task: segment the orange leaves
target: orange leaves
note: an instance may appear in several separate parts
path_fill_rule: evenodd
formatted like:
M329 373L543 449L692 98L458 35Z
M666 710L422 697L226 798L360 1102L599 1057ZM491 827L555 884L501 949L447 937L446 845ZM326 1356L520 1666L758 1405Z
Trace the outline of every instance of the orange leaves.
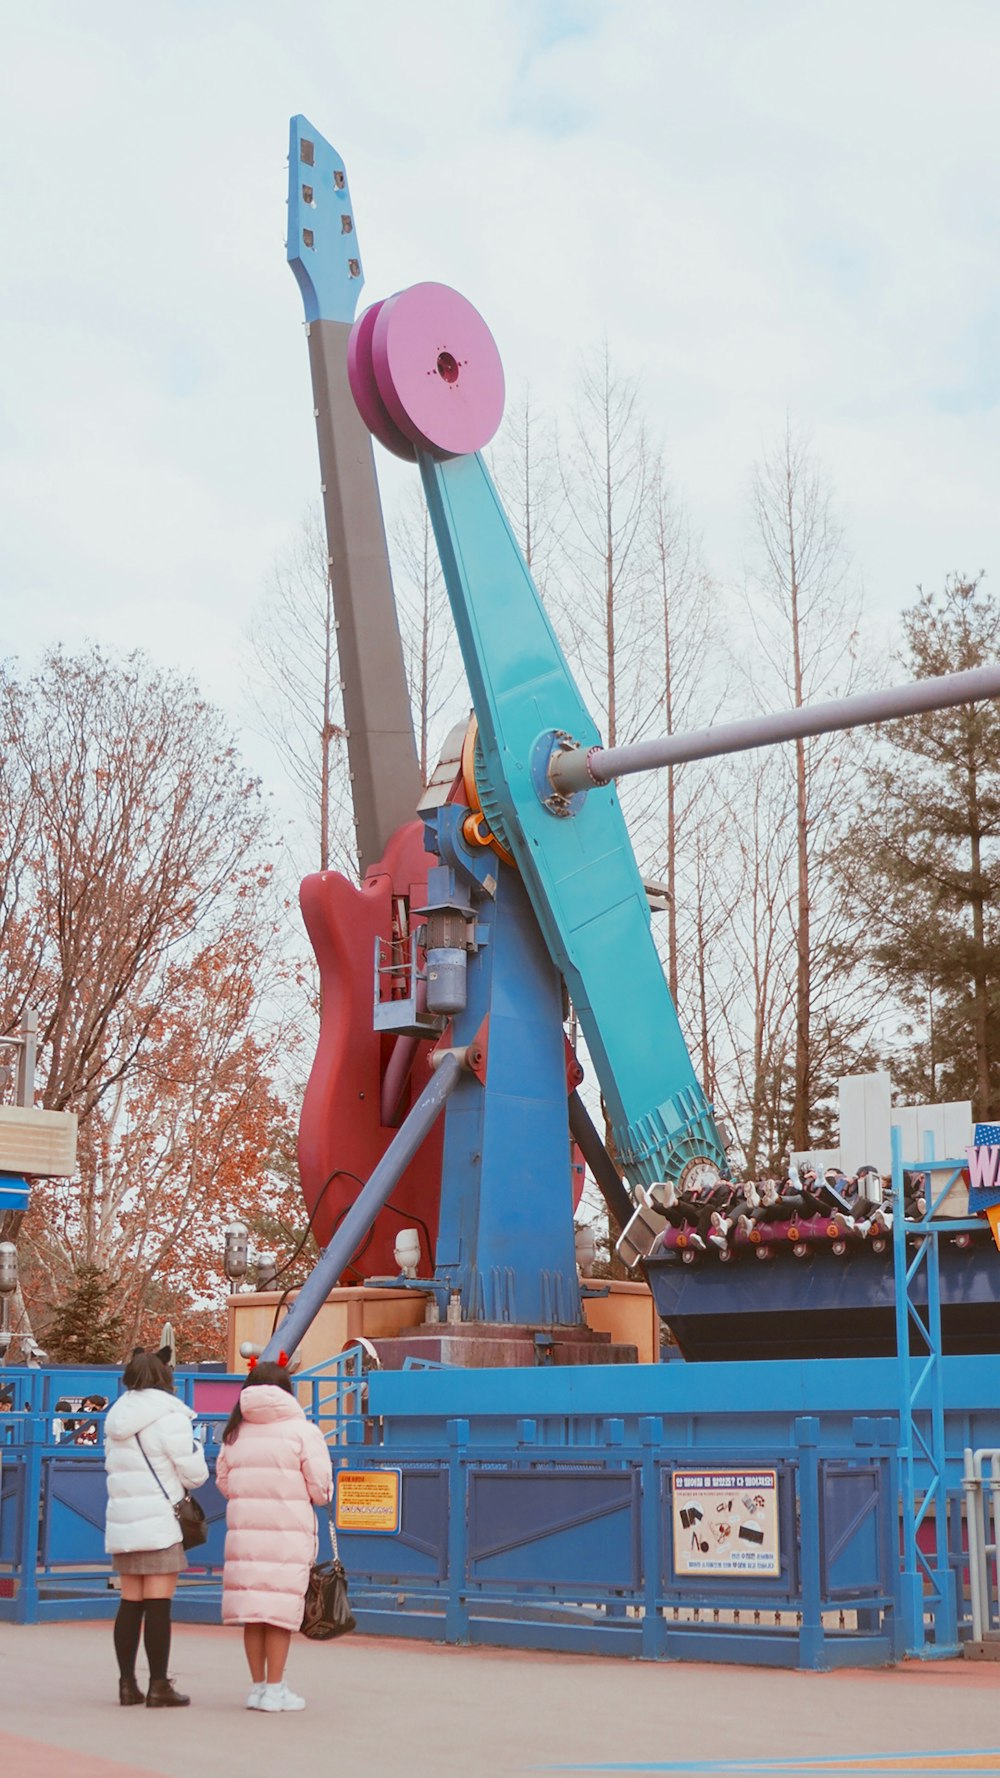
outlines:
M189 683L134 654L121 663L92 648L76 658L55 650L30 681L0 669L0 1011L8 1029L27 1003L40 1009L42 1103L76 1111L80 1119L80 1178L70 1186L40 1186L21 1243L29 1294L40 1309L55 1299L74 1266L94 1264L118 1280L128 1334L168 1307L184 1341L185 1310L203 1302L202 1331L220 1280L221 1227L235 1214L247 1216L289 1192L269 1185L269 1156L287 1139L289 1112L272 1082L290 1053L279 993L284 966L276 948L277 912L270 904L273 873L258 788L246 775L221 719Z

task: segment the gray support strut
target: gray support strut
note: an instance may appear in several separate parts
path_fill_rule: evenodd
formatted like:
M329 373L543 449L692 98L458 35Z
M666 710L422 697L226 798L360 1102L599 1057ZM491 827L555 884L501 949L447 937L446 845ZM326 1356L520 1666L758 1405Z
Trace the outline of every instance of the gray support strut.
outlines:
M714 726L687 733L651 739L611 748L574 748L554 754L548 771L552 786L562 797L604 785L619 777L651 769L700 760L993 698L1000 695L1000 662L986 666L890 688Z
M264 1361L276 1361L280 1352L293 1353L382 1209L388 1201L405 1168L417 1152L463 1072L463 1061L457 1053L446 1052L371 1176L328 1243L286 1317L270 1336L261 1356Z
M415 744L412 717L370 435L355 406L347 377L347 342L352 328L349 322L320 319L308 324L308 339L345 725L361 873L382 858L392 833L413 819L423 788Z
M609 1153L578 1092L574 1091L569 1097L569 1128L600 1190L606 1207L622 1230L635 1212L635 1206Z

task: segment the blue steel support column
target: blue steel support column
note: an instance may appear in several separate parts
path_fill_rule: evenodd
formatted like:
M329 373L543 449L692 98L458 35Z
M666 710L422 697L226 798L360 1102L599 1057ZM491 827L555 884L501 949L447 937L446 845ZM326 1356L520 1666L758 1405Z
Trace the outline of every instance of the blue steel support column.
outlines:
M561 979L549 956L518 873L479 848L478 862L489 858L496 872L494 891L477 898L477 950L468 960L465 1008L452 1017L452 1041L461 1048L479 1040L485 1052L485 1081L467 1071L450 1100L445 1128L440 1215L434 1278L445 1291L460 1290L465 1321L578 1326L582 1318L574 1245L566 1071ZM466 810L449 806L436 815L434 843L444 861L468 868L459 828Z
M909 1322L901 1132L897 1125L891 1129L894 1281L897 1363L898 1367L899 1457L903 1543L900 1599L904 1648L905 1652L916 1652L924 1648L923 1607L923 1583L917 1560L914 1431L913 1427Z
M38 1622L39 1602L38 1568L40 1519L39 1505L42 1495L42 1445L46 1435L47 1421L40 1411L41 1402L33 1402L33 1411L26 1413L23 1428L25 1470L20 1504L21 1518L19 1529L19 1569L13 1621L20 1624L32 1624Z
M291 1354L306 1332L378 1214L388 1200L403 1171L420 1146L463 1073L462 1063L455 1054L446 1053L366 1184L329 1243L297 1297L289 1313L268 1341L261 1356L267 1361L275 1361L281 1351Z
M802 1620L799 1632L800 1668L818 1670L826 1667L821 1607L820 1517L819 1504L819 1420L811 1415L795 1419L793 1436L799 1449L798 1472L798 1494L800 1513L800 1545L799 1556L802 1592Z
M663 1654L665 1627L659 1611L659 1601L663 1570L663 1515L661 1491L661 1464L663 1437L663 1422L660 1417L639 1418L638 1428L642 1449L641 1535L643 1604L642 1637L642 1654L644 1659L657 1659Z
M908 1230L918 1236L914 1258L907 1258L901 1132L896 1125L892 1129L893 1240L899 1396L901 1490L903 1521L902 1599L906 1652L926 1658L947 1658L958 1651L956 1577L950 1567L947 1544L946 1464L938 1239L940 1232L932 1220L939 1202L928 1184L925 1216ZM936 1548L933 1562L921 1552L918 1539L921 1526L931 1521L932 1508ZM924 1315L916 1299L915 1282L922 1275L927 1284L927 1308ZM916 1471L918 1460L928 1480L918 1507ZM929 1439L920 1430L918 1413L928 1415ZM911 1327L923 1349L912 1355L910 1348ZM933 1620L933 1643L929 1640L925 1626L925 1611ZM949 1232L967 1225L951 1222Z
M935 1593L934 1612L935 1656L943 1658L959 1652L956 1587L957 1577L951 1567L948 1546L946 1455L944 1403L943 1350L941 1319L940 1251L938 1232L931 1233L927 1257L928 1287L928 1329L932 1351L929 1380L933 1479L935 1551L933 1565ZM932 1211L932 1204L928 1201L928 1216Z
M469 1640L468 1611L465 1594L468 1541L469 1482L467 1459L468 1455L469 1423L466 1419L454 1419L447 1422L447 1436L449 1449L448 1484L448 1523L447 1542L448 1564L448 1589L445 1617L445 1640L450 1643L463 1643Z

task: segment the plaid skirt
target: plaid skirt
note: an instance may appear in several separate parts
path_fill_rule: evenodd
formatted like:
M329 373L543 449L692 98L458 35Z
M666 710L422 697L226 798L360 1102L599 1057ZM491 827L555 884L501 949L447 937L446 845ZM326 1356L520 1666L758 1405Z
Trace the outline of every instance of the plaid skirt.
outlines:
M115 1572L122 1574L147 1576L151 1575L179 1573L186 1567L186 1555L182 1541L161 1550L141 1551L117 1553L112 1556L112 1567Z

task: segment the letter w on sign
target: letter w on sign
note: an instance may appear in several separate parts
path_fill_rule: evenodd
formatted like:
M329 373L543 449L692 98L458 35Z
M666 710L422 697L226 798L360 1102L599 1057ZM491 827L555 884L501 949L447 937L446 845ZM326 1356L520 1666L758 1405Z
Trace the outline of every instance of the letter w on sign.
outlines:
M998 1175L1000 1171L1000 1147L975 1148L970 1146L967 1151L969 1166L970 1184L974 1189L992 1191L997 1189Z
M973 1214L983 1214L1000 1205L1000 1126L993 1124L977 1124L974 1131L975 1145L966 1149L970 1184L969 1199L969 1211Z

